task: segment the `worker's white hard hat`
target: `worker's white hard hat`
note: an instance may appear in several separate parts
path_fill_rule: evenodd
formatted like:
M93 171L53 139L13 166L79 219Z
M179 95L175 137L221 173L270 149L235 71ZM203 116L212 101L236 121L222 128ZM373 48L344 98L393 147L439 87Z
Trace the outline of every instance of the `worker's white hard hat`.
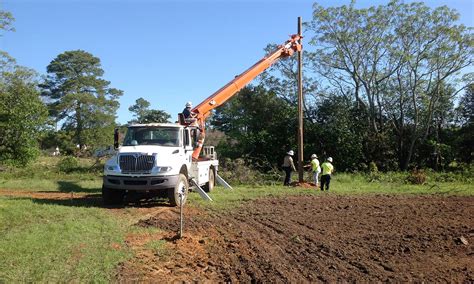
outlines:
M291 150L287 152L287 154L293 156L294 154L293 150Z
M318 158L316 154L312 154L311 157L311 159Z
M185 106L188 107L192 107L192 102L187 102Z
M330 162L333 162L333 158L331 157L330 156L327 160Z

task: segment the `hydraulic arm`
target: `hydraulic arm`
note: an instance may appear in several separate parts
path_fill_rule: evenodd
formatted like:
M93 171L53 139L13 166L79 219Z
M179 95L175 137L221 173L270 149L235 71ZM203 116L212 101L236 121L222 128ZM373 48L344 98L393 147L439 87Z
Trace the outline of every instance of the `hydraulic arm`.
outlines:
M257 76L281 58L290 57L295 51L301 51L302 47L301 40L303 36L296 34L290 37L284 44L279 46L276 50L263 58L251 67L235 78L195 107L192 111L196 116L197 122L201 131L197 146L193 152L193 159L198 159L204 142L205 134L205 120L210 114L212 110L223 104Z

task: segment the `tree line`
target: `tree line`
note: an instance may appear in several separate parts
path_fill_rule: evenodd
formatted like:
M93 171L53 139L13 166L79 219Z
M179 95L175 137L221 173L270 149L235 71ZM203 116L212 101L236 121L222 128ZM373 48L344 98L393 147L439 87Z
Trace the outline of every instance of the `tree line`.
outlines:
M459 13L447 7L431 8L422 3L407 3L392 1L387 4L362 9L356 8L354 0L350 5L325 8L316 3L313 7L313 18L304 24L304 80L303 78L305 159L315 152L321 157L332 156L339 170L365 170L370 163L382 170L405 170L415 167L445 168L454 161L471 163L473 156L473 109L474 75L468 72L473 65L473 49L474 43L472 29L459 24ZM2 51L0 61L0 162L24 165L36 157L41 149L58 146L70 153L111 144L113 128L117 127L116 114L123 91L109 86L110 82L104 80L100 59L83 50L61 52L46 68L48 74L41 81L35 71L17 65L12 57ZM221 158L244 158L247 162L266 170L279 165L285 152L297 147L297 67L296 56L279 61L258 77L257 83L247 87L225 104L216 110L209 123L213 130L225 133L217 140L209 136L208 142L217 142ZM171 116L164 111L150 109L150 103L140 97L129 109L135 116L130 123L167 122ZM11 13L0 11L0 31L13 31ZM266 50L271 51L275 45L269 45Z
M471 163L473 156L473 73L468 73L473 65L473 30L459 23L459 13L445 6L433 9L422 3L404 3L400 1L391 1L387 4L358 10L353 0L349 6L324 8L316 3L313 7L313 19L305 23L304 66L303 92L305 96L304 108L305 124L305 159L314 153L327 157L332 156L341 170L365 170L371 163L383 170L405 170L415 167L445 168L454 161ZM223 151L233 157L248 156L253 164L263 160L266 164L277 165L286 151L296 148L297 65L296 57L279 62L261 76L258 88L249 88L243 91L245 98L238 96L216 113L214 125L231 136L221 145ZM264 105L258 102L263 92L267 98ZM273 119L267 114L259 111L274 113ZM270 109L266 109L270 102L275 105ZM269 45L266 50L272 50L275 46Z

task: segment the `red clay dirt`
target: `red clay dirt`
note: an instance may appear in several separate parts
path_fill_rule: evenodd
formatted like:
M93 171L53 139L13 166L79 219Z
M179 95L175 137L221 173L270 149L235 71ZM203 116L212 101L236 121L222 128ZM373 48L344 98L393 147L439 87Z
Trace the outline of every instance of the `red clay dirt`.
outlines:
M184 237L178 240L179 212L176 208L164 210L149 218L138 222L137 226L159 228L159 232L146 235L129 236L127 244L139 252L136 257L121 266L116 277L118 281L196 282L345 282L350 281L365 282L369 281L400 282L474 282L474 252L474 197L409 196L381 195L347 196L329 194L316 196L302 196L262 199L245 203L241 207L225 212L207 211L189 206L185 207L185 224ZM166 253L146 249L146 242L161 241L165 243Z
M67 192L45 191L32 191L14 190L2 189L0 192L0 196L19 197L24 197L36 199L62 200L74 199L81 198L93 198L94 196L90 194L82 193Z
M309 188L307 189L313 188L311 189L316 189L316 187L315 183L309 182L291 182L290 186L291 185L292 187L305 188Z

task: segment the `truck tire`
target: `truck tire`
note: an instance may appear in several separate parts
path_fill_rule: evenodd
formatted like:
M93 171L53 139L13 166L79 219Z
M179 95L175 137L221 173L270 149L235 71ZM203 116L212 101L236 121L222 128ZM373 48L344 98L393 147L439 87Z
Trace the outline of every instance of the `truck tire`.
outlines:
M179 206L180 204L180 199L179 195L181 191L183 195L183 206L185 203L188 195L189 189L189 184L187 179L185 175L184 174L180 174L178 178L178 180L174 188L170 188L168 191L168 195L169 201L171 206Z
M123 202L124 197L125 193L123 190L112 190L103 186L102 187L102 196L103 204L106 205L113 205L122 204Z
M215 175L214 170L213 168L209 168L209 172L208 176L209 178L209 182L206 183L202 188L203 188L205 192L211 192L213 189L215 185Z

